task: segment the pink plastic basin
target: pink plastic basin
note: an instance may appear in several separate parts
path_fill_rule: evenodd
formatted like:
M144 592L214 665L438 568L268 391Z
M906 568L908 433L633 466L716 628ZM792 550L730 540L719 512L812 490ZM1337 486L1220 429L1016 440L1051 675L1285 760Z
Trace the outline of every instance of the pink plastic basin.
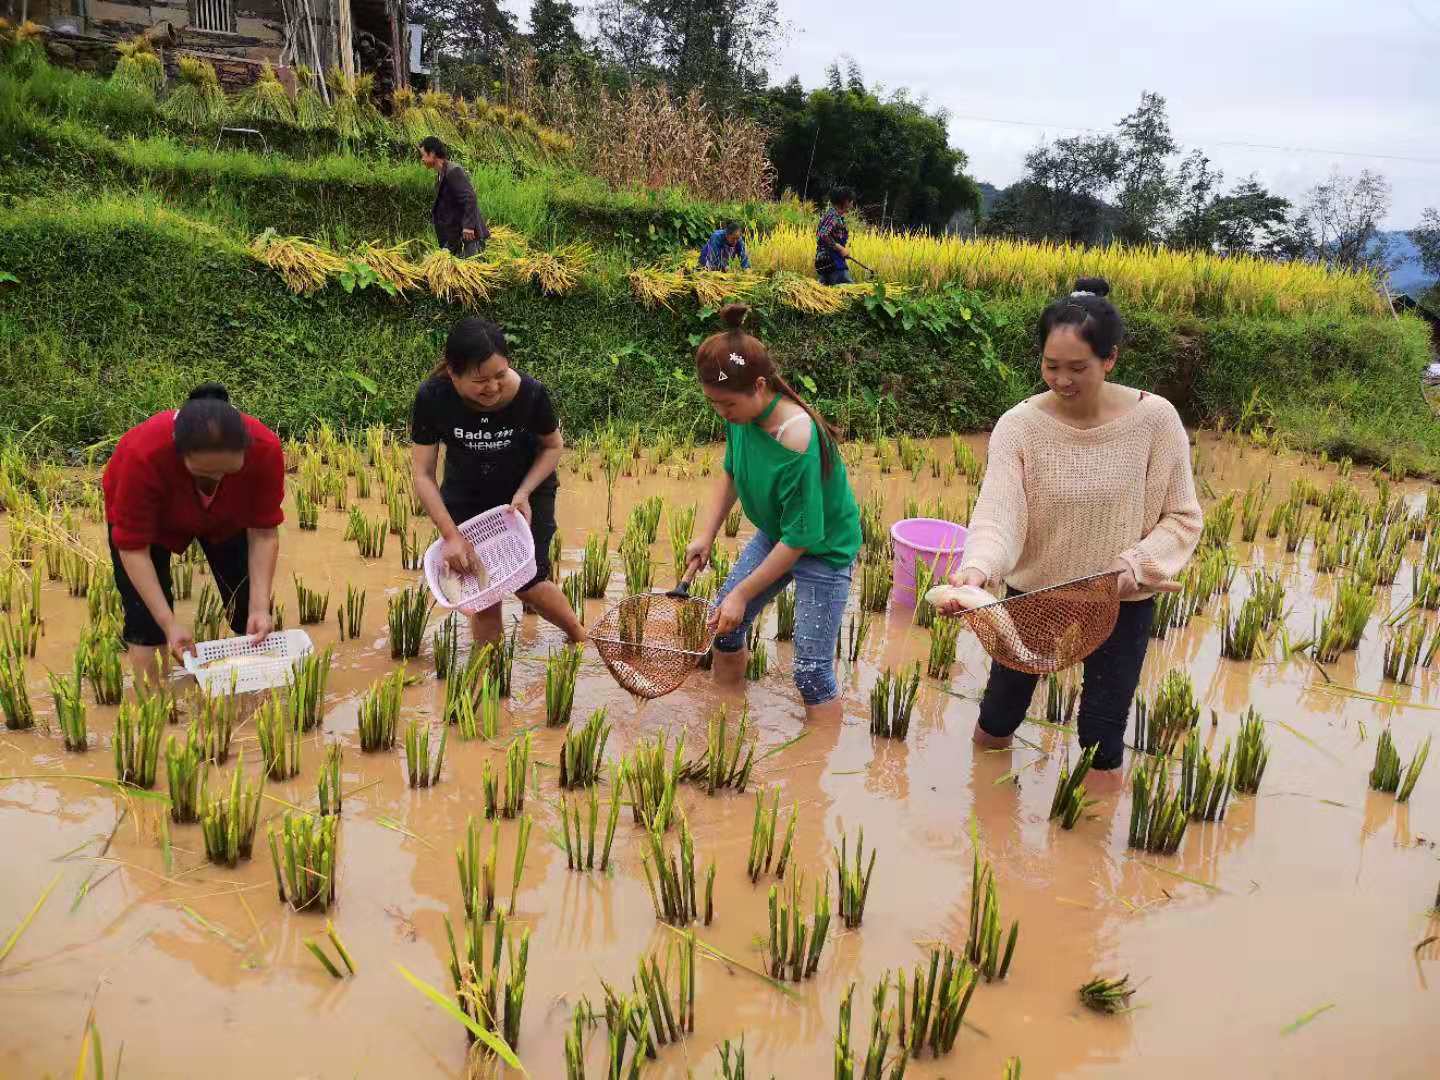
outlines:
M967 534L965 526L939 519L913 518L895 522L891 528L893 547L893 598L897 604L913 607L916 601L914 572L916 559L922 559L935 570L936 583L940 583L960 563Z

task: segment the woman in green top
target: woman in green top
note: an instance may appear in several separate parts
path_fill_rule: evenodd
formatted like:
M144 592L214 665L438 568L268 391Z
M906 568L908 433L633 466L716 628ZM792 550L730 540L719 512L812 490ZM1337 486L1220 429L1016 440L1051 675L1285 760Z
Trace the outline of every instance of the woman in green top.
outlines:
M737 498L758 530L738 557L716 600L714 674L718 682L739 685L746 666L746 633L770 601L794 580L796 587L794 680L806 707L806 721L839 720L842 710L833 668L836 646L861 538L858 510L831 427L782 379L764 345L741 329L749 308L736 303L719 313L729 329L708 338L696 352L697 374L713 409L728 423L723 478L686 554L687 569L698 570L708 562L718 531Z

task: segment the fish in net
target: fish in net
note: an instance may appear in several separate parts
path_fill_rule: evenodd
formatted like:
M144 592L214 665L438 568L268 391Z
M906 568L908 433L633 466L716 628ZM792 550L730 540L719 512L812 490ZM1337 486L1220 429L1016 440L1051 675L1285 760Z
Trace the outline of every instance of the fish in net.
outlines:
M668 593L637 594L626 598L611 608L591 630L590 637L607 668L622 687L641 698L653 699L675 691L698 666L713 644L714 634L710 626L712 608L706 601L688 596L688 590L681 588Z

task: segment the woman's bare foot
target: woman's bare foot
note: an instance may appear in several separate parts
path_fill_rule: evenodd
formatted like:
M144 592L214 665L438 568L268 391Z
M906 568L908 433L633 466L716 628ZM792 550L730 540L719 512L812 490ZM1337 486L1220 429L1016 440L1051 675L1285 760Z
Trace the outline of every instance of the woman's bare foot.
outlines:
M1124 777L1122 768L1117 767L1112 769L1100 769L1090 768L1083 783L1088 794L1099 796L1110 795L1120 792L1124 786Z
M1012 736L995 736L983 730L977 722L972 735L972 740L974 744L986 749L1008 749L1012 744Z

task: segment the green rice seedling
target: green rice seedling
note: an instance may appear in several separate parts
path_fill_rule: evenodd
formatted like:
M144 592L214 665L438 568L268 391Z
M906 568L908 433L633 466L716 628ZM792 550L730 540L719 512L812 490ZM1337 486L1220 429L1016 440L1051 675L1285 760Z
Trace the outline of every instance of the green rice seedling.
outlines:
M627 540L621 547L622 560L627 594L649 593L653 582L653 567L648 548L639 542L630 540L627 536Z
M92 567L87 554L77 551L69 551L64 553L62 560L62 571L69 595L76 598L88 595L92 573Z
M1002 955L1001 946L1001 915L993 867L980 853L977 823L972 817L970 828L973 854L969 933L964 951L966 959L989 981L1006 978L1018 939L1019 921L1012 922Z
M1227 546L1234 529L1235 517L1235 494L1231 492L1213 505L1205 512L1200 545L1207 548L1222 548Z
M622 996L602 980L606 997L605 1018L607 1030L608 1063L604 1075L612 1080L639 1080L646 1057L654 1059L655 1051L648 1034L648 1006L642 994L637 992ZM567 1080L585 1080L583 1057L583 1024L596 1022L584 998L577 1007L573 1029L566 1039L567 1062L574 1061L574 1068L567 1071Z
M729 510L724 520L724 535L728 538L734 538L738 536L742 515L742 510L738 502Z
M920 682L919 662L901 668L898 674L887 668L880 675L871 691L870 700L870 731L872 735L903 740L907 737Z
M768 895L769 931L767 954L767 972L772 978L798 982L815 975L827 937L831 915L828 889L823 877L813 884L810 920L805 919L802 907L802 895L805 881L803 873L792 874L788 887L782 882L771 886Z
M1170 669L1163 678L1152 700L1138 699L1135 706L1135 747L1143 752L1166 757L1175 750L1183 736L1198 723L1200 708L1195 698L1193 684L1188 673L1179 669Z
M405 673L403 667L394 670L387 676L374 682L360 700L358 712L358 727L361 749L366 752L393 749L396 739L396 731L405 681Z
M777 642L794 640L796 600L794 585L790 585L776 596L776 614L777 618L775 639Z
M661 1046L681 1040L685 1034L694 1032L695 1006L694 998L695 986L696 939L693 931L668 944L663 969L657 952L640 958L637 975L631 984L647 1001L654 1043ZM676 969L678 978L673 1009L671 1004L669 973Z
M441 725L439 738L433 758L431 752L432 730L429 724L413 719L407 723L404 738L404 748L409 786L413 788L431 787L438 783L443 763L448 736L448 725Z
M0 650L0 708L4 713L7 730L27 730L34 727L35 716L26 681L24 662L21 657L8 649Z
M200 821L207 860L233 868L242 859L250 859L263 794L264 782L263 772L254 786L245 782L243 753L239 759L226 795L212 796L207 786L202 787Z
M494 649L491 658L491 672L501 697L510 697L513 683L513 673L518 644L519 620L514 619L509 635L503 635L493 643Z
M558 529L552 536L549 544L548 553L549 574L548 579L553 583L558 584L560 580L561 563L563 558L563 539Z
M704 784L707 794L713 796L717 790L733 790L741 794L747 786L753 762L755 742L747 708L743 707L733 742L729 736L728 714L723 706L712 711L707 724L707 739L705 749L694 759L686 763L681 772L680 779Z
M88 748L87 717L82 691L82 673L78 654L76 665L69 677L50 674L49 681L58 725L62 732L65 749L72 751L83 751Z
M1259 531L1269 487L1269 480L1257 487L1253 485L1247 488L1242 504L1241 513L1241 528L1242 542L1253 543Z
M1181 800L1192 820L1223 821L1233 784L1230 742L1226 742L1218 762L1212 762L1206 750L1202 747L1198 732L1192 730L1183 746L1180 794Z
M1402 774L1400 758L1388 728L1382 731L1377 741L1375 760L1369 779L1369 786L1374 790L1396 794L1399 802L1408 801L1426 761L1430 747L1430 736L1426 738Z
M1064 726L1071 724L1077 713L1083 683L1072 668L1065 671L1048 676L1046 682L1046 702L1045 717L1047 722L1055 725ZM1160 594L1173 596L1175 594Z
M327 647L317 652L313 651L294 664L286 676L287 704L292 723L302 732L309 731L320 725L323 715L324 695L333 658L333 648Z
M719 1080L746 1080L746 1058L743 1034L738 1044L734 1044L728 1039L715 1048L720 1056L720 1065ZM566 1080L577 1080L573 1076Z
M1158 854L1171 854L1178 850L1190 816L1180 792L1171 788L1164 761L1147 760L1135 765L1132 777L1132 801L1128 844L1132 848Z
M485 670L481 675L473 701L477 711L477 724L479 737L490 740L499 738L500 716L500 700L499 687L491 670ZM468 739L476 737L477 730L464 731L462 726L462 736Z
M728 580L733 563L733 554L721 544L716 544L711 555L711 567L715 574L718 581L723 583Z
M1252 795L1257 793L1268 761L1268 750L1264 733L1263 719L1251 706L1242 717L1240 730L1236 742L1236 750L1234 758L1233 787L1235 791Z
M456 849L456 859L465 918L482 923L496 913L496 869L499 845L499 821L493 823L490 849L482 861L480 854L477 823L471 815L467 820L465 839Z
M386 527L389 533L399 536L405 536L410 523L411 511L411 499L408 490L398 487L387 494L386 503L387 512Z
M285 811L279 831L273 827L268 830L268 840L280 900L298 912L314 907L325 911L334 903L338 824L338 816L317 816L299 812Z
M1416 606L1428 610L1440 610L1440 573L1416 564L1412 569L1412 600Z
M225 608L217 592L209 581L202 585L197 601L194 623L194 634L197 641L208 641L218 639L227 623Z
M584 724L578 729L571 728L567 730L560 752L560 786L564 789L593 786L597 783L602 773L604 752L611 730L606 718L606 711L603 707L595 710Z
M1223 605L1220 623L1221 635L1221 655L1230 660L1249 661L1268 656L1269 625L1265 620L1262 606L1257 597L1252 594L1243 601L1237 614L1232 619L1228 597Z
M1374 611L1376 600L1374 593L1356 580L1344 579L1338 586L1335 601L1325 615L1319 617L1313 636L1313 654L1320 663L1335 662L1343 652L1354 650L1363 638L1365 630Z
M566 575L561 585L562 591L580 623L584 626L585 620L585 608L584 585L579 573L571 573Z
M340 780L341 746L337 743L332 743L327 748L317 781L317 794L321 814L339 814L341 809L341 785Z
M669 828L678 783L682 772L684 733L679 734L673 752L668 749L666 735L662 732L652 739L640 741L629 756L623 760L622 774L629 794L633 820L647 829L664 831Z
M897 979L899 1028L898 1035L902 1050L912 1058L921 1058L928 1045L932 1058L951 1052L980 977L980 972L962 956L958 956L947 946L931 949L928 966L915 965L908 1013L906 1006L906 982L903 968L899 970Z
M607 538L592 534L587 537L580 572L583 596L587 599L604 599L613 570L610 563Z
M515 914L518 891L523 875L533 823L530 817L522 816L519 821L517 833L517 846L513 865L512 880L509 908L509 915Z
M860 521L862 536L862 547L867 556L875 558L886 557L890 541L888 533L883 525L884 505L883 491L875 490L865 497L860 504Z
M686 926L702 918L706 926L713 920L713 887L716 870L713 858L707 872L703 908L697 891L693 837L683 811L679 816L678 853L665 851L663 829L653 828L648 831L649 850L642 853L642 864L657 919L676 926Z
M518 1046L528 969L529 929L522 930L518 942L507 934L507 920L503 914L497 914L492 945L487 950L484 921L466 919L463 955L456 947L455 936L447 914L444 919L450 950L450 970L456 1002L469 1021L512 1050ZM502 963L508 956L508 962L502 975Z
M696 504L692 503L682 507L671 507L668 519L668 530L674 568L677 582L683 576L685 569L685 553L694 536L694 529L697 511Z
M388 600L387 619L390 637L390 650L392 659L406 659L418 657L423 641L425 624L433 604L427 590L419 586L409 586Z
M78 650L83 658L82 662L96 705L114 705L119 703L123 695L123 670L120 657L125 647L112 623L109 628L97 627L94 632L89 631L83 636ZM0 658L0 693L5 685L3 662Z
M774 853L774 841L777 829L779 802L779 792L776 788L772 793L771 805L766 809L763 791L757 791L755 812L747 867L747 871L753 883L770 870ZM778 860L775 865L777 879L783 880L791 852L798 818L798 803L792 807L786 832Z
M1125 1011L1129 1006L1129 1002L1136 991L1129 984L1128 974L1116 979L1106 979L1098 976L1094 977L1079 988L1079 995L1083 1004L1096 1011L1109 1014Z
M300 625L314 625L324 622L328 609L330 595L328 591L321 593L305 586L298 575L294 575L293 580L296 593Z
M275 600L272 595L271 610L274 631L279 632L285 629L286 616L284 602Z
M893 581L893 569L890 560L862 560L861 569L860 600L862 609L869 612L882 613L886 610Z
M1412 618L1385 632L1382 670L1385 678L1398 683L1409 684L1421 658L1427 635L1427 628L1423 620Z
M318 530L319 510L319 504L302 488L297 488L295 494L297 527L303 531L314 531Z
M171 820L177 823L193 823L199 821L206 773L206 759L192 724L183 743L173 733L166 741L165 756L169 792Z
M760 637L760 625L758 620L752 624L747 637L747 645L748 649L745 676L748 681L757 681L765 677L769 670L769 657L768 644Z
M483 766L481 785L487 819L505 818L512 820L523 812L526 793L526 783L530 771L529 764L532 745L532 733L528 731L512 740L507 748L503 777L497 778L492 772L490 762L486 761ZM500 788L500 779L504 780L504 788Z
M270 779L283 780L298 775L301 765L301 728L298 717L291 715L274 692L258 706L253 715L261 750L264 774Z
M840 848L836 850L837 864L837 893L839 900L841 916L847 928L855 929L861 924L877 853L873 848L868 865L862 874L861 869L863 862L863 826L859 831L855 853L855 861L853 867L848 863L846 855L847 838L843 834Z
M349 511L346 530L343 539L347 542L358 542L362 533L368 529L368 522L361 509L357 506L352 506Z
M399 539L401 568L408 571L417 571L422 569L424 553L427 545L422 544L419 535L413 528L407 532L401 533Z
M1420 665L1429 669L1433 664L1436 657L1440 652L1440 623L1437 623L1428 643L1421 652Z
M117 780L124 784L144 789L154 787L163 730L167 720L162 698L156 695L142 700L122 703L116 721L112 741Z
M339 625L339 635L341 641L357 639L361 633L367 594L363 588L347 585L345 603L337 612L337 618Z
M579 647L566 645L550 651L547 660L545 686L546 723L548 727L566 726L570 722L582 653Z
M927 676L939 680L948 679L956 657L956 648L961 624L959 619L951 617L936 617L930 629L930 644L927 662Z
M595 869L596 839L600 815L598 785L591 784L588 795L588 817L582 822L581 808L569 799L561 799L562 836L569 869L583 871ZM618 783L612 784L600 868L602 872L608 869L609 858L619 814L621 789Z
M936 579L935 571L931 564L925 560L916 558L914 565L914 594L913 621L914 625L923 629L929 629L933 624L936 613L934 606L925 599L926 594L935 583Z
M344 964L348 974L353 975L356 970L349 952L341 940L332 922L327 919L326 926L326 935L337 953L340 963ZM333 962L324 950L322 943L312 939L306 939L302 943L317 959L332 977L338 979L343 978L337 963Z
M1287 500L1272 505L1266 521L1265 532L1267 539L1274 540L1278 538L1285 526L1286 520L1295 504L1293 500Z
M841 660L842 656L852 664L857 663L864 644L872 625L873 617L870 613L863 611L857 614L853 613L848 621L846 632L843 636L837 634L836 649L836 660Z
M355 539L359 556L366 559L377 559L383 557L389 530L385 519L368 520L362 517L356 531Z
M1098 744L1093 744L1083 750L1073 771L1070 767L1067 754L1066 762L1062 763L1049 815L1050 820L1059 819L1063 828L1069 830L1073 828L1079 817L1089 806L1094 805L1097 800L1087 799L1084 779L1092 765Z
M450 612L441 623L440 627L432 636L432 652L437 679L446 680L456 668L459 648L458 617L456 613Z
M195 565L178 561L173 567L172 576L172 583L175 597L177 601L187 601L192 598L195 574Z
M1310 529L1310 521L1303 505L1287 504L1283 523L1284 541L1286 552L1291 555L1296 553Z

